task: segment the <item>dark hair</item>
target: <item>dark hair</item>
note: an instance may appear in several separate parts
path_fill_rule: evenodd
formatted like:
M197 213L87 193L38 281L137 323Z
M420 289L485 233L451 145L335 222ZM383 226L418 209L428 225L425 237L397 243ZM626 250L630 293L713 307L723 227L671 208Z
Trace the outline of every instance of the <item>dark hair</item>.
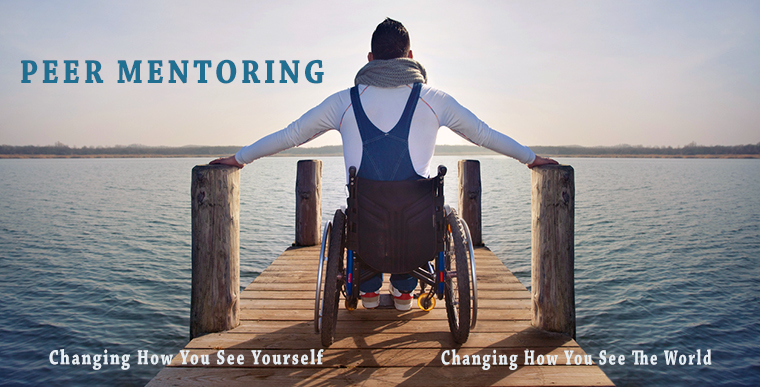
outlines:
M408 31L400 22L387 18L383 22L378 25L372 36L371 44L371 48L374 59L391 59L404 57L408 54L410 47L410 43Z

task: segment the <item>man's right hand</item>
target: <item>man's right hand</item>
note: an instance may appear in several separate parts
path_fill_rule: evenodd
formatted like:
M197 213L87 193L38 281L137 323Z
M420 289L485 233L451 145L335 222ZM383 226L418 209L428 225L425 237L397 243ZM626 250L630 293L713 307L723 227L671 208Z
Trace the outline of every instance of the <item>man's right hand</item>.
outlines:
M537 166L546 165L555 165L559 164L558 162L550 158L546 158L536 155L535 159L533 163L527 165L527 167L532 169L533 168Z
M212 161L208 164L219 164L233 166L240 168L243 168L245 164L241 164L237 162L234 155L229 157L223 158L219 158Z

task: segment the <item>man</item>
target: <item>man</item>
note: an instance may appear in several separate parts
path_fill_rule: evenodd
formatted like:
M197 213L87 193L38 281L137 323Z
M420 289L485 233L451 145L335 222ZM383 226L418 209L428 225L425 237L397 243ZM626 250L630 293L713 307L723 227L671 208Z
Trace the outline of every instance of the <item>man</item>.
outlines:
M263 138L251 145L244 147L233 156L214 160L211 164L225 164L242 168L246 163L305 143L331 129L339 130L342 138L345 167L357 166L359 177L376 180L400 180L428 178L438 129L444 125L469 141L513 158L532 167L547 164L558 164L554 160L537 156L527 147L521 145L509 137L492 129L447 94L426 85L427 80L425 68L413 59L408 32L400 22L387 18L373 32L368 62L357 74L354 87L334 94L284 129ZM397 310L410 310L412 302L412 291L417 287L417 279L409 275L391 275L391 290ZM378 306L380 288L382 284L382 274L361 284L360 294L364 307L373 308Z

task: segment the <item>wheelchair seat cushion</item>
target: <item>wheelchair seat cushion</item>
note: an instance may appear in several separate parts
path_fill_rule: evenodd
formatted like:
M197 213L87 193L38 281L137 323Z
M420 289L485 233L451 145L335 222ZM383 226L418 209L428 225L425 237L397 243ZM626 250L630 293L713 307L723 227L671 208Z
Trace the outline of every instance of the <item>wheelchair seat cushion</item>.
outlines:
M353 204L349 200L347 247L355 251L362 262L379 272L397 274L411 272L435 257L438 249L437 239L440 233L443 205L443 196L437 197L435 193L436 178L415 180L395 181L377 181L356 177L356 194Z

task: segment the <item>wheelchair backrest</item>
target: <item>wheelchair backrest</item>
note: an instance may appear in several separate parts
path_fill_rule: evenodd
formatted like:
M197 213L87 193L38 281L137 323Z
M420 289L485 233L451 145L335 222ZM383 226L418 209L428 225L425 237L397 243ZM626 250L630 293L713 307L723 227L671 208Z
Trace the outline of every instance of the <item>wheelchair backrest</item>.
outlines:
M443 178L446 172L446 167L440 167L438 176L428 179L396 181L380 181L358 178L352 166L349 178L349 193L347 215L347 248L354 250L360 260L377 271L387 273L407 273L423 265L444 248L444 211Z

